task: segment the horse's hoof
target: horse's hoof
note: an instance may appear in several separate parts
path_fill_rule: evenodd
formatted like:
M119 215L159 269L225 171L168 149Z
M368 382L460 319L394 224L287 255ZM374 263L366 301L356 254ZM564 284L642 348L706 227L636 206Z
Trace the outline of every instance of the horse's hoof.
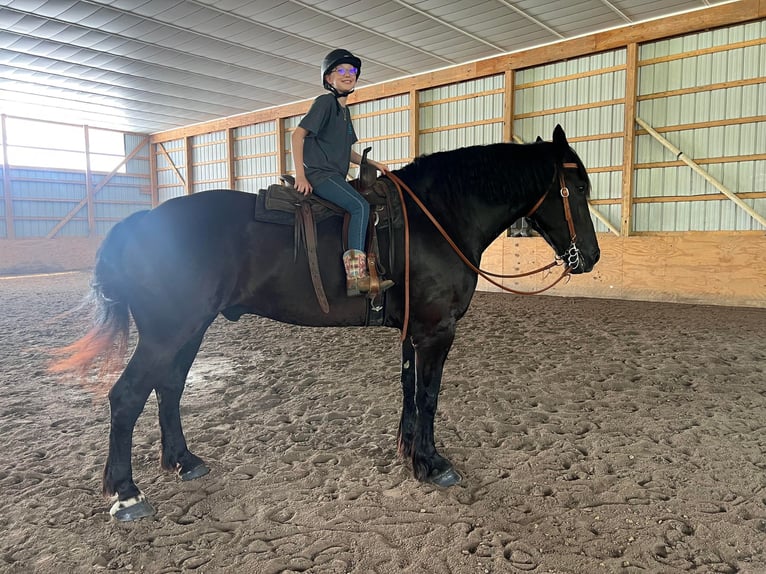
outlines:
M110 509L110 515L115 519L122 522L132 521L147 517L153 516L155 512L154 508L146 501L145 497L142 493L138 496L123 501L117 500Z
M438 474L436 474L430 477L429 482L437 486L447 488L459 484L462 480L461 475L451 467L446 470Z
M179 477L184 481L188 481L196 479L206 475L211 471L205 464L200 464L190 470L186 471L179 471Z

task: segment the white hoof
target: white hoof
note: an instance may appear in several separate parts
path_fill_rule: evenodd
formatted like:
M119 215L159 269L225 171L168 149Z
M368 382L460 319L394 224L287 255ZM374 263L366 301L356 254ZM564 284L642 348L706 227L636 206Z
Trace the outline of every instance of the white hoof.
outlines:
M122 521L130 521L154 515L155 512L151 505L148 503L144 494L141 491L138 496L123 500L116 500L110 510L110 515L117 520Z

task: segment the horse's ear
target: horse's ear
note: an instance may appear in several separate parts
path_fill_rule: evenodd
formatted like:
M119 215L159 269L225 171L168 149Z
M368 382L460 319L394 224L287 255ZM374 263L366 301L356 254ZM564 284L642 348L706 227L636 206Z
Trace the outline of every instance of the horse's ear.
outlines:
M565 132L564 131L560 124L557 124L553 132L553 142L555 143L568 145Z
M535 141L535 143L543 142L544 141L541 136L538 135Z
M569 148L569 146L565 132L561 126L557 124L553 132L553 141L555 148L560 152L562 159Z

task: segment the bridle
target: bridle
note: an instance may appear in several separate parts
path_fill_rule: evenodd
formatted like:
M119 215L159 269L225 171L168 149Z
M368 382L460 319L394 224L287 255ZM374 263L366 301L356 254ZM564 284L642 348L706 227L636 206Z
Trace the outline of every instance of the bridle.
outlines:
M497 274L482 270L474 265L463 253L446 231L412 190L395 174L389 171L385 174L396 186L399 196L403 214L405 242L404 248L405 256L404 270L405 282L405 300L401 341L405 341L409 316L409 297L410 293L409 284L410 270L409 227L407 210L402 189L406 191L409 196L424 213L441 234L453 250L469 268L490 283L505 291L519 295L537 295L552 288L579 266L581 259L580 252L576 245L576 235L569 202L569 191L563 173L563 169L578 169L578 164L566 162L557 167L554 179L558 177L565 215L571 239L570 246L561 258L557 254L555 260L547 265L535 270L518 274ZM533 291L519 291L505 286L491 278L520 278L540 273L562 264L564 268L559 277L549 285L541 289ZM548 190L536 203L524 218L530 218L544 202L550 190Z
M570 193L565 181L563 170L568 169L578 169L578 164L565 161L557 171L560 187L560 191L564 207L565 215L570 236L570 246L561 258L565 266L570 272L580 266L581 259L581 255L579 250L576 245L576 233L569 203L569 197ZM546 198L549 192L547 190L524 218L530 218L542 204Z

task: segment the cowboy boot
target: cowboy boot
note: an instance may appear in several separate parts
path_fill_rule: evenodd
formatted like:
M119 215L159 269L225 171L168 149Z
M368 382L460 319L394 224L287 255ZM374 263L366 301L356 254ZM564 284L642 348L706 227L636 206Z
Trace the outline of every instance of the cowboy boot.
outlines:
M343 254L343 260L347 281L347 296L355 296L370 291L370 279L367 268L367 262L366 253L359 250L352 249L347 251ZM390 280L381 280L379 290L381 293L394 285L394 282Z

